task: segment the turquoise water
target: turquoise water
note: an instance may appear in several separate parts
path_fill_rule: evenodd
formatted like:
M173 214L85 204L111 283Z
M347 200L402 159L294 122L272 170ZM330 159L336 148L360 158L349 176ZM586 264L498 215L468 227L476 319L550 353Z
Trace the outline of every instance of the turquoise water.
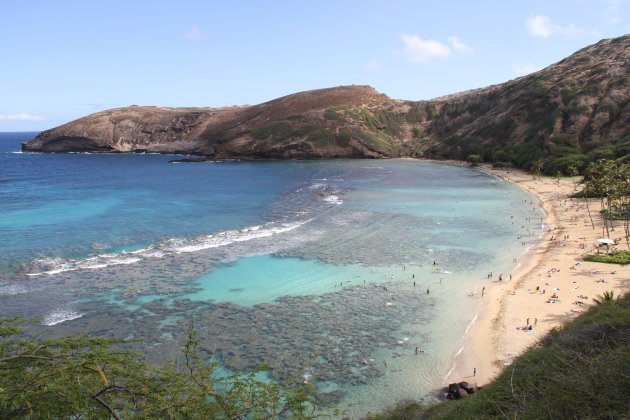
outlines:
M171 163L172 155L19 154L19 143L34 134L0 133L0 315L38 316L49 334L82 333L144 340L143 350L151 360L160 361L176 357L186 321L194 317L204 347L220 359L225 370L246 370L266 363L271 368L265 375L285 383L299 383L306 379L319 387L322 398L340 406L351 419L382 408L399 399L422 398L430 401L450 368L465 330L479 308L479 299L468 295L479 290L489 272L509 274L526 248L540 234L540 211L529 202L533 199L517 188L469 168L405 159L397 160ZM425 351L416 356L416 345Z
M244 306L253 306L260 303L271 302L285 295L307 295L318 294L353 284L383 280L382 276L364 266L356 265L338 265L326 264L316 260L305 260L297 258L280 258L270 255L262 255L245 258L241 258L228 265L220 266L209 273L199 277L198 282L200 290L186 295L186 298L196 301L219 302L229 302Z

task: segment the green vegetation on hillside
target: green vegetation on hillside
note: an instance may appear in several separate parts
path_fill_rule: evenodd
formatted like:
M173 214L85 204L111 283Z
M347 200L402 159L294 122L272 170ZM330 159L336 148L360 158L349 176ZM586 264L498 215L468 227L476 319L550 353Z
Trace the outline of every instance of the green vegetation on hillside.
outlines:
M340 147L344 148L348 147L352 138L352 133L347 130L341 130L337 133L327 128L320 128L313 125L293 125L286 121L276 121L268 124L251 132L251 136L256 140L265 140L271 143L280 143L292 139L305 139L311 142L317 148L335 147ZM335 111L330 109L331 118L339 118ZM333 111L335 116L332 116Z
M460 159L471 154L480 155L487 163L507 162L516 167L530 171L537 162L542 161L541 172L548 175L569 174L572 168L582 171L590 163L602 159L630 162L630 134L627 121L629 88L627 89L630 36L626 35L619 38L603 41L579 51L558 63L543 70L489 89L477 91L472 94L443 99L440 110L427 114L425 122L433 140L425 155L432 158Z
M427 419L495 419L499 418L516 419L627 419L630 412L630 398L626 395L630 385L630 295L619 299L601 299L601 303L592 307L586 312L560 329L553 331L537 345L519 357L493 382L466 399L455 401L447 401L425 409L417 404L408 404L370 418L386 420L422 418Z
M50 339L28 339L21 334L24 322L14 319L0 319L0 419L15 418L141 418L152 419L163 418L254 419L287 417L294 418L309 418L314 406L314 390L307 385L288 390L272 382L262 382L256 379L255 372L218 378L214 375L217 362L203 360L197 348L198 342L194 331L190 328L180 356L176 361L157 367L150 366L137 354L122 347L123 341L118 340L72 336Z
M257 140L267 140L272 143L279 143L287 140L291 138L299 138L305 136L318 128L310 125L293 126L286 121L276 121L252 131L251 136Z

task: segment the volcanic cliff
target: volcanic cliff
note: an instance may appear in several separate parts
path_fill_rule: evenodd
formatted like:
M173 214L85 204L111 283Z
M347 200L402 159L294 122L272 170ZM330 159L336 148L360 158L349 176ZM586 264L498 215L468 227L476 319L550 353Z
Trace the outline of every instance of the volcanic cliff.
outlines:
M567 171L569 165L582 166L598 157L630 160L630 81L630 36L626 35L584 48L569 57L538 72L501 84L425 101L408 101L391 99L368 86L344 86L297 93L257 105L220 108L174 108L135 106L113 109L93 114L41 133L33 140L23 144L23 151L62 152L149 152L194 154L216 159L263 159L380 158L404 156L463 159L472 154L478 154L487 162L505 162L528 169L536 162L544 162L545 172Z

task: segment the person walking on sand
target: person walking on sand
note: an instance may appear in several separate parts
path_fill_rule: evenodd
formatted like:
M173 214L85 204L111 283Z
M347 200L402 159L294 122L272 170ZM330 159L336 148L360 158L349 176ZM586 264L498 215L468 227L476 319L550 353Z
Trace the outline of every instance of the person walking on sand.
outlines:
M476 368L474 368L473 371L473 376L476 376Z

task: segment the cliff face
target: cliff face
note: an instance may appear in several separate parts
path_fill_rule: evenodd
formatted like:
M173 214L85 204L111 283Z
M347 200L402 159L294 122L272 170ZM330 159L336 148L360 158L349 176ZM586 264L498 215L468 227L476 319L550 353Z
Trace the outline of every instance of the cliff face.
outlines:
M167 108L134 106L100 112L41 133L37 138L23 145L23 150L48 152L81 151L153 152L198 154L218 159L312 158L420 156L463 159L470 154L479 154L487 161L507 161L527 169L535 162L544 160L547 172L566 169L569 164L585 162L599 157L624 158L630 153L630 81L630 35L593 44L539 72L495 86L426 101L406 101L389 99L368 86L348 86L297 93L258 105L226 108Z

